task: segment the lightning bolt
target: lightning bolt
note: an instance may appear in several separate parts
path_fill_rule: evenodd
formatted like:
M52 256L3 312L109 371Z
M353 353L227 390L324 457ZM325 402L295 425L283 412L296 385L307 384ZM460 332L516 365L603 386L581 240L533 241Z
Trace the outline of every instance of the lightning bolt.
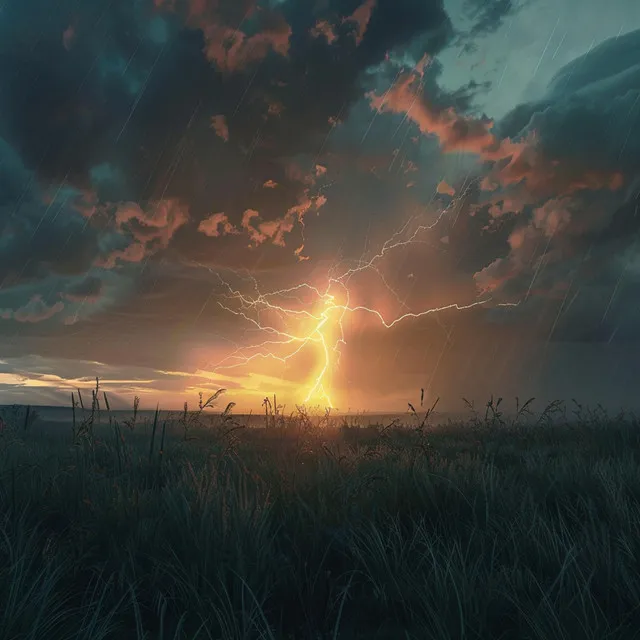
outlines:
M406 320L419 318L449 310L462 311L491 304L492 296L464 304L456 303L414 311L409 310L393 318L387 318L378 309L363 305L352 305L349 283L355 275L368 271L376 274L401 305L407 307L387 281L378 264L387 254L421 242L419 235L432 230L468 191L469 186L460 197L453 199L430 225L419 224L407 239L406 233L417 216L411 218L385 242L376 254L366 260L362 257L352 266L337 272L337 266L329 269L325 286L321 287L305 281L294 286L264 293L253 275L247 274L256 295L248 295L235 288L217 272L213 271L223 287L222 301L218 301L219 306L227 312L240 318L266 338L257 343L239 347L214 365L213 372L243 367L259 359L286 363L309 348L315 348L320 364L307 385L304 402L316 401L328 408L335 408L329 384L330 373L340 364L341 345L346 345L344 321L347 314L365 314L377 320L382 327L390 329ZM494 306L518 306L519 302L511 303L499 303ZM294 322L295 329L288 328Z

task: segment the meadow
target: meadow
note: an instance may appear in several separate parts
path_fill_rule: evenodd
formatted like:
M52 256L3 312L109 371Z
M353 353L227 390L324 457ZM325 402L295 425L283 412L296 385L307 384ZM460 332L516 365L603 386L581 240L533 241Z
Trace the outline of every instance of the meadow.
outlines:
M363 427L357 416L343 418L297 410L285 415L275 401L267 403L261 426L250 428L216 397L172 417L139 418L136 408L127 420L117 420L98 387L91 393L73 394L74 420L67 428L46 426L26 407L4 408L0 447L0 639L62 640L143 639L381 639L452 640L493 639L616 640L640 637L640 421L630 414L608 416L606 411L557 402L535 411L535 402L516 403L508 417L499 399L470 410L468 421L435 424L433 409L409 408L404 420Z

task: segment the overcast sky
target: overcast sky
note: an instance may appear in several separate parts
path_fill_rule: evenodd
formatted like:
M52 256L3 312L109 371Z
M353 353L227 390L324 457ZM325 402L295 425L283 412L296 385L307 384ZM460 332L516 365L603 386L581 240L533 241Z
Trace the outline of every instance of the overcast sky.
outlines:
M640 4L631 0L357 0L151 0L129 1L26 0L3 7L0 29L0 403L65 404L71 391L98 375L114 403L175 406L224 386L239 410L258 409L264 396L276 393L282 401L349 409L402 410L425 389L427 403L441 397L442 408L458 408L462 396L483 401L491 394L600 402L611 408L636 405L640 358L640 215Z
M548 83L561 68L607 39L628 33L640 28L640 4L632 0L615 0L605 5L597 0L515 0L512 5L522 8L505 18L497 30L475 40L476 47L472 55L460 55L461 46L451 46L438 57L446 68L440 82L444 86L452 90L474 77L492 81L491 89L478 98L478 105L492 118L500 118L521 103L537 99L546 89ZM464 0L446 0L445 5L455 24L462 28L468 27L468 18L464 8L469 4Z

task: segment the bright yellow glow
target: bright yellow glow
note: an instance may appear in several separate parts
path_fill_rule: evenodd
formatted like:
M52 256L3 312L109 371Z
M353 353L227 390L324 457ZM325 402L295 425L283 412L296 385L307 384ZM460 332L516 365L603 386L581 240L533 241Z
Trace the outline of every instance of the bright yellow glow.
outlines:
M319 362L315 372L301 385L300 394L306 404L335 408L329 387L331 374L339 359L339 344L344 342L343 319L348 309L347 304L336 302L336 296L328 291L331 285L324 291L306 283L294 287L252 297L248 297L233 289L225 282L229 292L228 298L239 301L239 308L235 309L225 304L220 303L223 308L241 317L273 337L256 344L239 348L215 366L215 371L242 367L257 359L270 359L287 363L308 349L315 354L315 360ZM295 305L287 306L283 303L278 304L270 301L299 292L304 289L316 299L310 311ZM286 328L277 328L274 323L267 323L249 314L253 312L258 316L262 310L277 316Z
M319 358L321 363L320 369L315 376L306 395L304 403L319 404L329 408L335 408L328 387L330 382L329 377L337 362L332 359L337 353L335 338L337 330L343 335L342 326L342 318L344 313L339 314L338 318L334 318L336 310L340 312L341 307L335 304L335 296L326 293L323 302L323 308L316 326L313 331L312 335L317 337L318 343Z
M390 329L405 320L419 318L446 310L463 310L487 304L493 299L488 297L465 304L456 303L404 313L388 321L379 309L361 305L351 306L350 280L357 274L369 271L374 273L394 296L399 299L379 269L378 262L389 252L417 242L418 235L433 228L453 205L448 205L431 225L419 225L407 239L398 240L406 231L413 218L383 244L382 249L368 261L362 260L339 275L328 275L325 288L306 282L287 288L262 294L257 281L252 278L256 296L251 296L241 293L216 274L227 291L224 302L219 302L221 307L244 320L266 337L261 342L238 348L214 366L214 373L227 369L244 367L260 358L288 363L298 356L311 352L319 363L313 374L301 385L300 396L304 398L304 403L319 404L327 408L336 408L332 395L331 375L339 363L341 345L345 344L344 319L347 314L364 314L379 322L383 328ZM500 303L495 306L516 306L520 303ZM302 299L304 295L312 297L310 301ZM265 389L264 397L270 393Z

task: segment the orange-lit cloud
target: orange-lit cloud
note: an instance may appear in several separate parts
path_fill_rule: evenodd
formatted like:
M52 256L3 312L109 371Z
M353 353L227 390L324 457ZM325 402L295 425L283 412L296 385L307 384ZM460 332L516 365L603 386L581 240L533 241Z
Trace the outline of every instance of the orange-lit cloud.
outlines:
M445 108L437 108L429 104L428 99L422 94L423 86L421 80L422 64L415 71L403 74L386 94L378 95L372 92L368 94L372 109L402 114L415 123L423 134L436 136L444 153L465 152L479 155L482 159L495 161L508 158L524 148L526 143L515 143L509 140L500 140L492 133L493 121L486 119L479 119L459 114L453 107Z
M361 5L357 7L351 15L347 16L342 19L342 24L351 25L356 46L360 45L365 35L376 5L376 0L365 0ZM333 44L339 37L334 24L325 19L319 19L310 30L310 35L315 38L325 37L329 45Z
M243 215L241 226L248 234L252 243L256 246L261 244L270 239L274 245L284 247L285 245L284 234L291 232L294 227L295 221L292 216L288 214L283 217L268 221L260 222L255 227L251 221L260 217L259 211L251 210L246 210Z
M445 181L441 180L437 186L437 193L451 196L455 196L455 189L451 186Z
M225 142L229 142L229 131L225 115L216 115L211 118L211 126L215 132L217 136Z
M483 180L481 185L484 190L492 191L502 186L514 185L525 181L527 190L532 194L539 197L548 197L557 193L570 194L580 190L593 190L606 189L614 191L620 189L624 183L623 173L617 170L604 171L585 168L578 157L562 161L548 157L539 147L534 133L529 138L528 143L519 147L511 156L509 162L502 166L495 166Z
M248 234L252 243L257 245L261 244L267 240L267 236L264 234L257 228L252 225L252 220L260 217L260 213L257 211L252 209L248 209L244 211L241 222L241 226Z
M156 242L165 248L178 228L185 224L188 220L187 208L176 200L161 200L151 204L146 210L134 203L125 203L118 206L115 215L115 221L117 226L121 231L125 230L129 232L139 241L145 243Z
M215 213L200 222L198 227L198 231L210 237L216 237L223 235L238 233L234 226L229 221L228 217L225 213L221 212L219 213Z
M107 269L113 269L119 262L132 263L141 263L147 255L145 246L141 243L135 242L125 248L114 250L105 257L97 260L95 265Z
M205 37L205 53L209 60L215 63L223 71L232 72L240 70L252 63L263 59L271 50L283 56L288 55L289 47L289 40L292 32L290 27L283 18L279 24L256 34L249 36L234 28L215 24L208 24L203 26L202 30Z
M134 240L126 248L114 250L104 257L97 260L95 265L112 270L120 261L125 262L138 263L158 250L166 248L176 231L189 220L188 209L177 200L162 200L153 203L145 210L135 203L123 203L117 206L114 217L116 229L125 235L129 236Z
M360 45L366 33L373 12L376 5L376 0L365 0L354 12L352 15L344 19L344 22L350 22L355 25L355 29L354 33L356 45Z
M310 32L312 36L317 38L322 36L327 39L328 44L332 44L338 37L332 24L326 20L319 20L311 30Z
M306 256L302 253L304 249L304 244L303 244L299 246L299 247L295 249L294 253L297 257L299 261L304 261L309 260L309 256Z
M217 213L210 216L201 222L197 230L210 237L215 237L240 233L242 229L249 237L251 244L255 247L268 241L277 246L286 247L285 235L292 232L297 223L304 226L304 217L311 209L315 209L316 213L327 203L327 196L321 195L310 197L306 191L297 204L290 207L284 215L271 220L260 220L261 216L260 212L254 209L246 209L242 216L239 229L232 224L225 213ZM308 259L301 255L303 245L294 251L299 260Z
M243 70L250 64L263 60L269 52L273 51L283 56L287 56L289 51L289 41L292 31L282 15L274 12L268 12L269 23L260 31L249 36L237 26L232 26L224 23L220 14L220 8L217 1L191 0L188 4L188 10L185 20L190 28L200 30L204 38L204 53L208 60L214 63L219 70L226 73L235 73ZM176 0L155 0L155 7L176 12ZM246 16L254 12L250 9ZM263 15L268 13L263 10Z
M283 103L277 100L268 100L267 103L268 108L267 109L267 113L264 119L267 119L268 116L281 116L284 111L284 107Z

